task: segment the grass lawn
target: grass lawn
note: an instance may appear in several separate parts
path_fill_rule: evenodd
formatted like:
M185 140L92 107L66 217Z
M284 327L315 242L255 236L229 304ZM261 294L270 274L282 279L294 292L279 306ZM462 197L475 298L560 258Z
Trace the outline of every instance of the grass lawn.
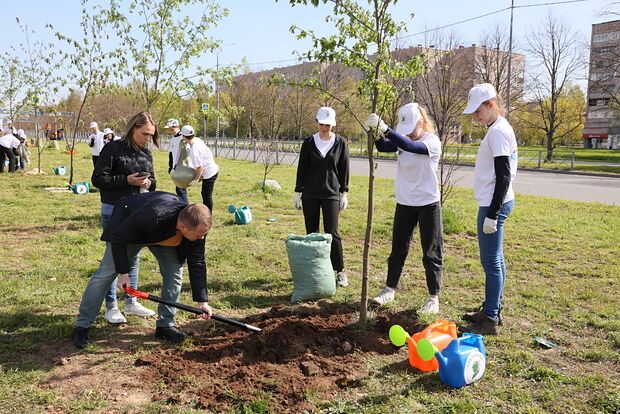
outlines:
M484 380L463 389L453 390L439 384L436 374L422 374L399 364L407 358L406 349L392 355L373 355L366 360L370 374L360 386L332 401L316 402L318 413L401 413L424 412L483 413L620 413L620 207L518 195L516 208L506 225L505 257L510 271L505 293L504 325L500 336L485 338L488 363ZM122 373L108 380L122 384L132 381L131 370L136 357L162 347L158 341L144 342L152 333L154 322L134 319L120 331L105 326L102 315L96 322L99 339L111 334L123 344L102 343L81 353L68 342L82 291L103 253L99 224L99 194L48 193L43 187L61 187L66 181L47 167L45 176L0 175L0 245L2 249L0 271L0 413L67 413L104 412L191 413L199 411L161 401L133 400L104 392L111 383L93 384L76 377L59 384L53 381L66 366L83 365L82 376L109 371ZM294 167L278 166L269 175L283 186L283 191L264 194L255 185L262 175L262 164L218 159L221 169L214 191L214 227L207 239L210 303L217 310L234 317L259 314L276 305L287 305L293 289L284 244L287 234L304 232L303 215L293 208ZM441 298L441 318L461 323L460 314L483 301L484 275L479 263L475 227L476 208L471 190L456 189L444 209L446 225L444 286ZM341 232L351 287L339 289L333 301L348 303L359 302L367 186L366 177L351 177L349 207L341 216ZM392 217L395 203L392 180L378 179L376 184L370 294L383 287L390 244ZM384 313L419 308L426 295L417 234L395 302ZM156 261L146 250L142 251L140 289L158 294L160 281ZM78 146L75 181L88 181L92 168L88 147ZM227 205L250 205L255 220L248 226L234 226ZM167 175L167 152L154 153L159 190L174 191ZM69 165L68 155L46 149L42 165ZM557 343L559 347L549 350L537 347L532 337L541 336ZM242 406L237 413L270 412L267 408ZM181 301L191 304L191 295L186 277ZM199 189L190 189L190 202L200 201ZM191 320L186 313L177 314L181 325Z

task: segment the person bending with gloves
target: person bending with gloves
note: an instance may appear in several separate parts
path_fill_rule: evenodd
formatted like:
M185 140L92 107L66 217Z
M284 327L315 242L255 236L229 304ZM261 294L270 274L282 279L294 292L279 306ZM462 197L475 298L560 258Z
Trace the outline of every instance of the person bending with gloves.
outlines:
M165 300L177 302L180 296L182 283L183 263L187 261L193 300L197 303L197 307L205 312L200 318L207 319L211 317L212 310L208 303L206 278L205 247L205 237L212 225L211 211L203 204L199 203L188 205L175 195L163 192L147 192L122 198L117 201L109 223L103 232L101 239L106 242L105 252L98 269L91 277L82 298L78 315L72 335L73 344L80 349L89 345L89 329L98 314L110 284L118 274L118 287L130 286L128 271L130 259L136 256L145 245L157 259L163 280L160 296ZM155 336L176 343L184 341L187 335L176 328L174 320L176 309L159 303Z
M332 128L336 125L336 113L331 107L320 107L317 113L316 119L318 123L319 132L305 139L300 150L296 179L295 192L295 208L303 211L305 224L307 234L319 232L319 217L322 209L324 232L332 235L331 253L330 257L333 269L336 273L337 286L345 287L349 284L347 275L344 271L344 264L341 238L338 230L339 212L347 208L348 203L349 157L348 148L346 140L332 132Z
M434 132L434 127L425 110L416 103L408 103L400 108L398 114L399 121L395 130L390 129L376 114L369 115L365 123L367 129L377 129L379 133L375 145L380 152L398 152L397 168L395 186L396 205L393 222L392 246L389 258L386 285L371 301L371 305L380 306L393 300L410 247L415 228L419 224L423 263L429 296L418 312L434 314L439 313L439 296L443 267L443 237L442 216L437 171L442 149L440 140Z

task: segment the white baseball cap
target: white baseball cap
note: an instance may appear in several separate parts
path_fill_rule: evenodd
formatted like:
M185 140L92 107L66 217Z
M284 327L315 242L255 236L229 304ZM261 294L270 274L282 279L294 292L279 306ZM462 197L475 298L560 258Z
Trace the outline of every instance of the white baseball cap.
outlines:
M318 123L327 125L336 126L336 114L334 109L330 107L320 107L317 112L316 119Z
M471 114L479 108L481 104L493 98L497 97L497 93L493 85L489 83L482 83L474 86L470 91L468 97L468 101L467 106L463 112L463 114Z
M190 125L184 125L181 129L180 133L181 133L182 136L187 137L192 137L195 135L194 128Z
M113 134L113 130L109 128L105 128L103 131L104 136L105 135L109 134Z
M90 128L98 128L98 123L96 122L91 122L90 124Z
M180 121L174 118L169 118L165 126L165 128L178 127L180 126Z
M404 135L408 135L412 133L415 129L418 122L422 117L422 116L417 103L409 103L404 105L399 109L398 114L398 122L395 131L400 134Z

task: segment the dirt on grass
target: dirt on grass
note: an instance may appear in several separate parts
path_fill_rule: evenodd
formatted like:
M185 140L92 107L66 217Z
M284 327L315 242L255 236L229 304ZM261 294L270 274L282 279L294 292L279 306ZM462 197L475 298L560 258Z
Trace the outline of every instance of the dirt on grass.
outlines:
M373 325L362 330L356 323L357 313L346 305L321 302L315 306L285 307L274 308L262 315L245 320L263 329L259 334L231 329L208 333L197 329L190 330L193 345L187 351L178 348L160 349L135 361L135 365L146 368L141 371L143 381L165 383L152 399L217 412L224 412L233 408L248 407L282 413L298 413L313 408L314 404L336 398L339 392L360 385L367 375L366 354L391 354L398 351L387 339L386 332L392 324L398 323L413 331L420 327L415 313L377 317Z

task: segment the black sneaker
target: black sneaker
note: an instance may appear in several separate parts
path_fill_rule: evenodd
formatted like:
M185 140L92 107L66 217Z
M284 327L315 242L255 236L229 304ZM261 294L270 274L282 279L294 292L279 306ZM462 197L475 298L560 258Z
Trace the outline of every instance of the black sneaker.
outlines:
M459 327L459 332L471 332L483 335L499 335L498 321L480 311L477 315L477 319L468 326L463 326Z
M187 338L187 334L179 330L176 327L172 326L170 327L156 327L155 336L160 339L164 339L176 344L183 342Z
M76 325L72 333L72 342L77 348L82 349L89 345L90 341L88 336L89 328L77 327Z
M481 313L482 314L484 315L483 311L485 302L484 304L484 301L477 310L472 312L465 313L462 317L462 319L468 322L476 322L479 318ZM498 317L498 325L501 326L503 325L503 321L501 316L501 312L503 307L500 305L498 312L497 319Z

